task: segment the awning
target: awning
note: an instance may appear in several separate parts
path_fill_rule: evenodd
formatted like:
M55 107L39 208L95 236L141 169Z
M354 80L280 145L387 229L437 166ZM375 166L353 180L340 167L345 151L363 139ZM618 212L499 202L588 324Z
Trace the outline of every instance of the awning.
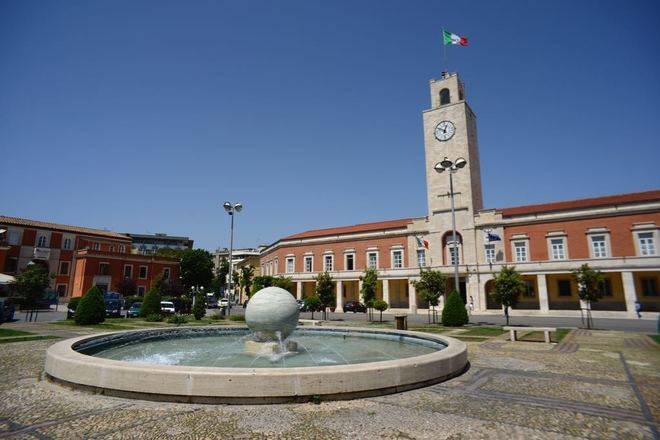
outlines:
M0 284L11 284L16 282L16 278L12 276L5 274L0 273Z

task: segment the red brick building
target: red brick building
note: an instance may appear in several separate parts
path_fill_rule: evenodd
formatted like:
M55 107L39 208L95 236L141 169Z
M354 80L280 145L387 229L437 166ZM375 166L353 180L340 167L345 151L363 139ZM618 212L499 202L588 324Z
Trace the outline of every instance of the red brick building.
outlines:
M139 295L148 290L154 277L162 272L169 278L179 277L179 264L177 260L161 257L131 254L131 239L128 235L109 231L23 219L14 217L0 216L0 229L5 230L0 239L0 272L8 274L17 274L30 263L42 265L53 275L52 289L57 291L62 298L80 296L95 284L105 291L114 290L118 282L125 278L131 278L137 283Z
M579 299L577 288L570 273L585 263L604 273L603 299L591 305L599 316L635 316L635 302L641 303L644 316L654 318L660 310L660 194L658 190L506 208L484 209L475 114L467 103L465 88L457 74L444 73L441 79L430 81L431 107L423 112L426 183L428 211L426 216L309 231L288 236L276 241L262 252L260 262L261 274L291 276L298 299L314 293L314 279L319 272L328 271L334 280L337 307L340 311L347 300L360 300L360 277L368 266L377 268L379 277L377 298L385 300L393 312L405 310L412 314L429 306L417 295L413 282L419 278L421 269L434 268L452 278L456 262L459 274L459 294L479 313L501 313L501 306L493 302L488 294L493 286L493 277L506 265L515 266L528 284L513 313L578 315L585 306ZM452 235L452 197L455 204L456 241ZM443 162L458 163L461 158L461 167L445 168ZM453 197L450 196L450 174L453 182Z

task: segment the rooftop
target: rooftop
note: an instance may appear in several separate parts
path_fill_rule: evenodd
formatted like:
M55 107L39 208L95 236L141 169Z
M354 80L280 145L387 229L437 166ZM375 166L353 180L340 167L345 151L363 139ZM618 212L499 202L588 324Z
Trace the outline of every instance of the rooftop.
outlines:
M123 240L130 241L130 237L124 234L119 233L106 230L67 225L40 221L0 215L0 224L39 228L40 229L46 229L69 232L86 235L90 235Z
M660 190L653 190L649 191L588 198L560 201L541 204L525 205L498 209L504 217L529 214L558 211L573 210L577 209L611 205L617 205L644 202L655 201L660 200Z
M321 229L310 230L303 232L287 236L281 239L282 240L300 239L335 235L383 230L404 228L413 221L413 218L406 218L404 219L392 220L359 224L349 226Z

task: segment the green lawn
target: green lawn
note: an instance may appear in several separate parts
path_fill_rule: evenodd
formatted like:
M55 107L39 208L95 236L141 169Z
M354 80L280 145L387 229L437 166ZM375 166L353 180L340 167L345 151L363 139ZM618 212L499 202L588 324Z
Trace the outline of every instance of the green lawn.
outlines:
M469 328L464 331L460 333L460 336L498 336L506 332L500 327L472 327L474 328Z
M655 342L659 344L660 344L660 335L649 335L650 338Z
M49 336L47 335L43 336L37 335L33 335L35 336L30 336L10 338L0 339L0 344L5 344L10 343L30 341L40 340L55 339L59 339L59 337L55 336Z
M29 335L33 335L33 333L28 332L9 329L6 329L0 328L0 337L24 336Z
M176 324L169 324L165 316L162 322L150 322L140 318L107 318L103 323L92 325L83 325L82 327L106 330L127 330L154 327L165 327L176 326ZM244 322L244 316L233 315L219 319L213 319L209 316L206 316L200 320L195 320L192 315L184 315L189 319L187 323L181 325L192 326L225 325L231 325L233 322L240 323ZM70 326L78 326L72 318L68 320L55 321L51 324Z
M544 333L540 331L532 331L524 334L517 339L523 341L544 341ZM556 332L551 332L551 342L561 342L568 333L570 333L571 329L558 328Z

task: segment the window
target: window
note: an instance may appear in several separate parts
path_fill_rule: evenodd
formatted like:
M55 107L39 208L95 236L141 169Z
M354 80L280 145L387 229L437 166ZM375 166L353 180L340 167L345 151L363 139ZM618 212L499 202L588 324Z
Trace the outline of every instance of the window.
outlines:
M146 266L140 266L139 271L139 278L142 279L146 279L147 277L148 271L148 267Z
M19 245L20 241L20 232L18 231L11 231L11 229L8 233L8 244L11 245Z
M355 269L355 255L353 254L346 254L345 257L345 270L350 271L356 270Z
M294 263L295 261L293 257L288 257L290 258L286 258L286 273L292 273L295 271L294 268Z
M368 265L367 263L368 268L377 268L378 266L378 253L376 252L369 252L367 255Z
M525 282L526 286L524 291L523 296L528 297L535 297L535 291L534 286L535 288L535 282L531 280L526 280Z
M518 262L524 262L528 261L527 243L523 241L519 241L521 242L514 242L515 256L515 261Z
M132 278L133 265L125 265L124 268L124 278Z
M598 288L601 294L605 297L613 297L611 283L610 279L605 278L599 283Z
M164 268L163 271L164 279L169 279L171 274L171 269L169 268Z
M486 244L485 247L485 254L486 262L489 263L494 263L496 258L495 248L495 244Z
M570 280L558 280L558 295L561 296L570 296L572 295L571 290L571 285Z
M37 243L37 247L46 247L47 245L47 239L45 235L40 235L38 238Z
M554 260L561 260L566 259L566 256L564 240L563 238L559 238L550 240L551 250L551 258Z
M100 263L99 266L99 275L109 275L109 264L107 263Z
M65 238L63 241L62 249L66 250L70 250L71 249L71 245L72 241L70 238Z
M655 246L654 241L653 232L646 232L644 233L639 233L638 236L639 246L641 256L650 256L655 255Z
M595 235L591 237L592 249L594 259L595 258L603 258L607 257L606 242L604 235Z
M450 104L450 93L449 89L445 88L440 91L440 105Z
M145 286L138 286L137 288L137 292L139 296L144 296L145 292Z
M418 266L421 267L425 267L426 265L426 253L424 249L418 249L417 252L417 256Z
M125 245L119 245L119 252L121 253L125 253L126 247L125 249Z
M325 255L324 258L324 270L328 272L333 271L333 255Z
M449 250L450 264L452 265L456 265L460 264L458 249L458 247L453 245L450 245Z
M640 281L642 289L642 296L660 296L657 287L656 278L641 278Z
M111 252L115 252L115 247L116 246L112 245L109 247L109 251Z
M313 270L313 257L311 256L305 256L304 259L304 271L307 272L312 272Z
M98 251L100 250L100 243L96 242L94 243L93 244L92 249Z
M401 250L394 250L396 251L392 251L392 268L403 268L403 251Z
M61 275L68 275L69 273L69 262L67 261L62 261L60 262L59 273Z
M64 297L66 296L67 284L58 284L56 287L56 291L58 292L58 296L60 297Z

